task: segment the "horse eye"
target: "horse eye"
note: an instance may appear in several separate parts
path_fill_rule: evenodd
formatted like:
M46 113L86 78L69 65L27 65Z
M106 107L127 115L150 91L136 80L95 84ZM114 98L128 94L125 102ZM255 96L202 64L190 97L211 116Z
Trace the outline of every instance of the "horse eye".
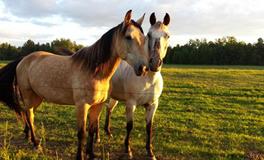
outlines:
M133 37L129 36L124 37L128 40L132 40L132 38Z

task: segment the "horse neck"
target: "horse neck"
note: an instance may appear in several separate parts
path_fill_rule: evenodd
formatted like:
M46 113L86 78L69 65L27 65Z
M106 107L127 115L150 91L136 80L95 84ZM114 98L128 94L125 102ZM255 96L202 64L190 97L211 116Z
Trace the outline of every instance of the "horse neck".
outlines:
M96 75L99 76L100 79L110 81L110 80L115 72L121 61L120 57L116 56L115 57L111 57L109 61L105 64L104 63L103 67L104 68L100 71L101 72Z
M110 80L117 69L121 61L120 54L118 54L122 52L122 47L121 49L118 45L119 43L118 41L119 31L117 31L114 35L112 41L111 53L111 57L106 63L102 65L100 69L99 69L101 73L99 75L101 79Z

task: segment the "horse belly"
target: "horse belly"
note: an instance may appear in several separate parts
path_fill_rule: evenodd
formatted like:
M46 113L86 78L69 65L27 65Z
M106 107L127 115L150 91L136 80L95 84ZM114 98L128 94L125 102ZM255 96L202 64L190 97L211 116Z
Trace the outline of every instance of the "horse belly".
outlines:
M125 101L127 96L126 95L124 91L116 90L111 90L110 93L110 97L116 100L123 101Z
M73 105L74 103L74 102L72 94L72 89L52 89L50 90L40 91L36 91L38 95L39 95L44 99L49 102L56 103L56 104L69 105Z

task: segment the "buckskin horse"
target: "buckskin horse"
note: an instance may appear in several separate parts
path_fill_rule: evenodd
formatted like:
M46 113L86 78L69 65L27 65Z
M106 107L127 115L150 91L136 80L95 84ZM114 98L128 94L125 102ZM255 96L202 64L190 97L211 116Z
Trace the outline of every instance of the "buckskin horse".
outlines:
M25 131L26 137L31 136L31 140L36 148L39 146L39 141L36 137L34 130L34 111L40 105L43 100L58 104L74 104L76 107L76 112L78 132L77 136L78 140L77 159L84 159L84 154L83 150L86 139L86 125L88 110L89 112L89 136L86 150L86 154L92 159L95 157L93 145L94 134L96 130L100 113L103 106L103 102L107 99L110 84L110 80L122 59L131 65L135 72L138 76L142 75L146 71L148 58L148 53L145 52L145 37L141 26L144 16L137 21L131 19L132 12L130 9L126 14L123 22L108 31L97 41L91 47L84 47L71 56L61 56L42 51L32 53L25 57L12 62L8 64L0 70L0 100L21 116L25 123Z

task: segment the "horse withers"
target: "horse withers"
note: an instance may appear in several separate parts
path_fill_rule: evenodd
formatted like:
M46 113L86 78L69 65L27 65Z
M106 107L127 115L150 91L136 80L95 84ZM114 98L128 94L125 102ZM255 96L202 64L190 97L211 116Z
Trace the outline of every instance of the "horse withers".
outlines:
M135 109L137 105L143 105L146 110L146 130L147 134L146 141L146 146L147 154L149 159L156 159L152 150L152 124L154 115L158 105L159 98L161 95L163 87L163 80L160 72L162 66L162 62L166 54L168 46L169 34L168 27L170 20L170 16L166 14L163 21L164 22L156 21L156 17L153 12L150 17L150 22L151 26L148 33L146 37L147 41L147 49L149 53L149 66L150 70L145 76L139 77L134 74L133 69L125 62L123 60L111 80L112 84L110 95L111 98L107 108L105 126L104 128L107 134L111 137L110 124L110 117L113 110L119 101L124 101L126 106L127 130L127 134L125 140L125 152L128 153L128 157L132 159L132 153L129 140L130 138L130 133L133 127L133 116ZM97 133L97 137L99 137L99 133Z
M83 150L86 139L86 125L88 110L89 112L89 137L86 152L92 160L95 156L93 146L94 134L97 128L98 121L103 102L107 99L110 84L110 80L122 59L131 65L136 75L143 75L148 65L148 54L145 50L145 38L141 26L144 16L137 21L131 19L132 12L130 9L126 14L123 22L108 31L97 41L91 47L86 47L81 49L71 56L61 56L46 52L40 51L32 53L25 57L16 61L10 63L0 70L0 100L11 108L15 110L18 115L21 115L25 123L25 131L26 137L31 136L31 140L36 148L39 146L39 140L36 138L34 130L34 112L43 100L58 104L74 104L76 107L76 112L78 132L78 142L77 159L84 159L84 154ZM20 104L18 99L22 99Z

